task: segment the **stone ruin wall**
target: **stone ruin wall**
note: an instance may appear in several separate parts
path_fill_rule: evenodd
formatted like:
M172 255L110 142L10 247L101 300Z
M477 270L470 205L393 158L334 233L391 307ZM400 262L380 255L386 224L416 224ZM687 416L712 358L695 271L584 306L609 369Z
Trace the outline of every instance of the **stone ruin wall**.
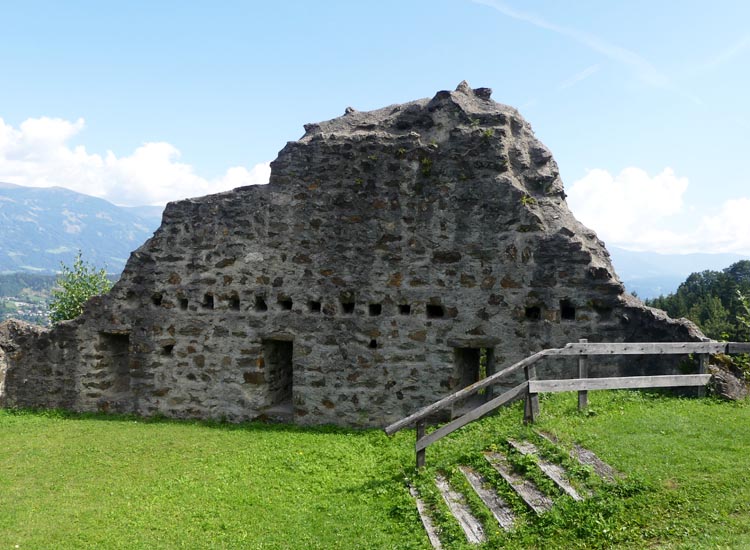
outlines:
M107 411L191 418L224 418L232 421L273 418L305 424L384 426L474 380L478 349L490 349L490 369L498 370L538 350L586 338L592 341L698 340L702 336L690 322L673 320L624 293L602 242L569 213L555 160L515 110L491 101L488 89L471 89L463 83L455 92L439 92L436 97L365 113L348 109L344 117L308 126L301 140L288 143L272 164L271 184L168 204L157 233L132 255L120 280L108 295L90 300L82 317L45 331L15 322L0 325L0 351L4 351L4 406L58 407L81 411ZM636 363L631 372L646 369L646 363Z

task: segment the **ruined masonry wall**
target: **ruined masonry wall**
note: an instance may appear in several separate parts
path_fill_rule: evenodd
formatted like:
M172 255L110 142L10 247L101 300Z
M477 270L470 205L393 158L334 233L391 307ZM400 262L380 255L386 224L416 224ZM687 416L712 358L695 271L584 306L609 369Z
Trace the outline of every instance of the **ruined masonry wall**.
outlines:
M556 163L515 109L492 102L486 89L472 90L463 84L454 92L440 92L433 98L365 113L348 109L344 117L308 126L301 140L287 144L273 164L270 184L169 204L158 232L130 257L122 279L108 296L91 301L82 317L44 333L0 334L0 347L6 351L5 406L58 406L78 410L104 410L176 417L225 418L233 422L265 416L306 424L330 423L357 426L383 426L457 389L467 374L461 367L460 348L493 348L494 369L502 368L537 350L585 338L595 341L694 340L702 335L689 323L669 319L625 294L602 243L568 212ZM283 409L284 391L291 391L293 409ZM275 367L290 362L290 371Z

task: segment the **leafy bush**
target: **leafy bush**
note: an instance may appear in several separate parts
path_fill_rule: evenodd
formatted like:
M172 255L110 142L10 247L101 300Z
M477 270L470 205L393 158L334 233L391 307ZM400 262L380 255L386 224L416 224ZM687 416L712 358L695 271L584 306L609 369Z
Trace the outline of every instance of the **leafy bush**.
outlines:
M83 304L91 297L103 294L109 291L112 285L111 281L107 277L106 269L98 269L82 259L80 250L74 260L72 268L62 263L61 272L56 281L56 287L52 291L52 299L50 303L50 319L53 324L78 317L83 311Z

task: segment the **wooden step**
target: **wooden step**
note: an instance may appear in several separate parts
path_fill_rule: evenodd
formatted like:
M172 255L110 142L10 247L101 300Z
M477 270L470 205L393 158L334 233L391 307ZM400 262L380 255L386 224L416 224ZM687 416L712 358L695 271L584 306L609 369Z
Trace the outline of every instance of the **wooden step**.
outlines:
M601 460L594 452L584 448L575 443L570 453L572 457L578 460L581 464L589 466L593 469L596 474L609 483L615 483L617 479L623 477L623 474L616 470L608 464Z
M583 465L590 466L599 477L610 483L615 483L618 478L624 477L624 475L599 458L595 453L575 443L569 454L573 458ZM558 444L557 438L551 434L542 432L538 432L539 436L556 445Z
M415 500L419 516L426 532L431 545L436 550L442 550L442 545L438 536L437 531L427 511L427 507L421 499L416 489L410 486L409 489L411 495Z
M505 455L495 452L484 452L485 458L492 466L511 486L515 490L528 506L538 514L541 514L549 510L553 504L552 500L539 490L539 488L530 480L524 478L514 472Z
M459 493L453 490L446 479L442 475L437 475L435 479L435 483L451 513L456 519L464 532L468 542L474 544L478 544L484 542L486 538L483 527L477 518L472 514L464 497Z
M519 442L508 438L509 444L520 453L524 455L532 455L537 457L537 465L559 488L576 501L581 501L583 498L572 485L564 469L561 465L550 462L544 459L540 456L539 449L532 443L527 441Z
M489 484L487 480L474 470L466 466L460 466L458 467L474 490L493 515L501 527L506 531L511 529L515 521L515 516L510 507L497 493Z

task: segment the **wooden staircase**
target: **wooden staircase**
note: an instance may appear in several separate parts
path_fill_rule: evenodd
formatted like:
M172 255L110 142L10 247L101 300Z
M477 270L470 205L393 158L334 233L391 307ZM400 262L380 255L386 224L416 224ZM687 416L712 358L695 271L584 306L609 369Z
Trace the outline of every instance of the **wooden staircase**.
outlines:
M437 549L451 547L435 518L443 516L442 525L446 525L446 512L449 522L458 525L468 543L479 545L487 540L486 533L490 530L512 530L519 515L529 510L538 516L548 512L561 499L583 500L592 494L586 482L573 480L563 464L547 456L552 455L561 456L559 443L549 434L538 433L538 442L508 439L504 444L483 453L486 466L483 472L475 466L458 465L452 478L440 472L432 481L440 497L428 503L414 486L410 489L432 547ZM622 475L597 457L593 452L576 445L568 453L572 463L579 463L606 483L615 483ZM555 447L559 450L555 453L544 453L540 448L540 442L548 449ZM476 513L479 506L486 508L487 513ZM537 484L534 480L547 479L547 483ZM525 464L523 468L513 466L520 463ZM485 475L494 472L498 475ZM476 516L483 516L485 521Z
M582 339L562 347L542 350L414 412L383 429L389 436L413 425L416 429L415 455L417 470L424 467L427 448L462 427L520 399L524 400L524 423L533 423L540 414L539 393L578 392L578 410L587 409L589 390L695 387L702 396L712 376L706 372L710 354L750 353L750 343L705 341L697 342L678 342L592 343ZM538 433L534 438L538 442L510 440L502 444L503 450L489 449L472 464L457 465L453 472L440 473L426 485L410 487L433 548L442 548L446 540L458 540L450 533L441 533L440 528L450 524L464 534L469 544L480 544L487 540L487 530L512 529L520 512L528 521L529 514L524 508L530 509L537 515L546 514L561 498L573 502L587 498L591 494L585 483L573 481L563 464L541 452L538 443L548 449L558 447L550 456L562 456L557 442L551 435ZM697 357L697 374L652 374L644 376L614 376L589 378L588 357L691 355ZM525 381L482 403L475 403L457 417L429 432L426 426L438 413L472 400L484 389L499 385L502 379L523 374ZM569 464L580 463L605 483L616 483L619 474L590 451L575 445L569 452ZM536 368L539 362L564 357L577 359L576 378L538 379ZM543 480L539 488L534 480Z

